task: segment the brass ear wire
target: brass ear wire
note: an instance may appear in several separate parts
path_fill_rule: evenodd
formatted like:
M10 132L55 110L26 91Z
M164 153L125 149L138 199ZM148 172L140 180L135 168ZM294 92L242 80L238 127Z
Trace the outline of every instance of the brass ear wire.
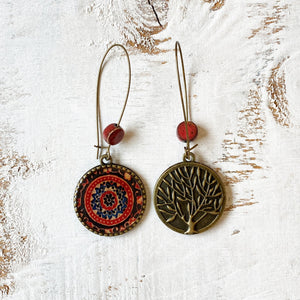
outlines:
M111 160L110 149L111 145L110 144L107 148L107 152L103 155L102 156L103 143L102 128L100 115L100 91L101 77L102 75L104 62L107 56L111 49L115 47L119 47L123 49L126 55L128 64L129 75L127 91L125 100L117 126L119 126L121 122L127 103L129 95L131 83L131 67L129 55L126 49L123 45L119 44L115 44L108 48L108 49L105 53L100 65L97 84L96 105L96 113L97 135L97 145L93 146L97 148L97 159L101 158L100 159L102 163L103 159L107 160Z
M190 152L196 147L199 145L197 144L190 148L190 141L188 131L189 113L189 104L187 94L185 71L182 52L180 44L177 40L175 46L175 55L176 61L177 75L179 88L182 107L185 125L186 135L186 142L187 144L185 148L184 160L194 160L194 154ZM184 89L184 98L183 96L181 82L179 68L178 57L178 53L179 51L181 64L183 81Z
M157 213L162 222L171 229L182 234L196 234L206 230L216 222L221 216L225 206L226 198L224 185L216 172L207 166L195 160L195 154L191 152L198 144L191 147L190 144L198 135L198 129L196 124L190 120L189 114L191 105L188 101L185 73L182 52L179 42L175 42L175 54L179 89L184 120L179 123L176 131L178 139L183 142L187 143L183 157L183 161L175 164L167 168L161 175L157 181L154 191L154 205ZM182 76L180 73L180 67L182 71ZM181 67L179 60L181 60Z
M135 172L123 165L113 163L110 153L110 146L119 144L123 138L125 133L123 129L120 125L127 103L129 95L131 82L131 68L129 56L124 46L118 44L114 44L106 51L100 65L97 84L96 107L97 143L97 158L101 163L87 171L81 178L76 188L74 196L74 205L75 211L80 221L87 229L96 234L103 236L115 236L126 233L134 227L141 219L146 207L146 194L143 182ZM127 60L129 72L128 86L125 100L118 123L112 123L106 126L103 131L101 127L100 108L100 92L101 78L105 64L105 60L110 50L115 47L120 47L125 52ZM106 153L102 155L104 141L108 144Z

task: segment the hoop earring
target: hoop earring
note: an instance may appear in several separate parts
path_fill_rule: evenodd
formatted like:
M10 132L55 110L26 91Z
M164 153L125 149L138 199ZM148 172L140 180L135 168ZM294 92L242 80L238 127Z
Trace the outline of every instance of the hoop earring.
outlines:
M177 135L180 140L186 143L185 151L183 157L183 162L178 163L170 167L161 175L156 184L154 194L154 202L157 213L162 222L174 231L185 234L194 234L202 232L212 226L220 217L224 209L225 203L225 190L222 181L214 170L205 165L195 161L195 154L191 152L197 145L190 147L190 142L196 138L198 132L197 127L189 118L189 104L187 96L186 80L183 60L181 48L179 42L175 43L175 54L177 70L177 74L184 121L179 124L177 128ZM185 98L183 98L178 61L178 51L180 56Z
M118 144L124 136L124 131L120 125L128 100L131 82L131 67L128 53L124 46L117 44L113 44L106 52L103 58L100 66L97 84L96 109L97 139L97 159L100 159L100 164L86 172L81 178L76 188L74 199L74 205L76 214L83 225L89 230L97 234L107 236L113 236L122 234L133 228L140 220L144 212L146 204L146 195L144 186L137 174L127 167L113 163L110 151L111 146ZM127 58L129 74L127 93L118 123L113 123L109 125L101 133L100 102L100 85L104 62L109 51L115 47L120 47L125 53ZM109 146L103 147L103 138ZM106 148L106 153L102 154L103 148Z

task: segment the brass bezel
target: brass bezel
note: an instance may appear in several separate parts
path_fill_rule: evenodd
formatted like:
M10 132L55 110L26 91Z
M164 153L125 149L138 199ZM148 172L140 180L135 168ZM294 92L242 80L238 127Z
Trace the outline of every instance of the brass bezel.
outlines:
M183 234L185 234L183 230L177 228L166 222L166 221L161 214L157 206L157 200L158 188L161 184L163 179L171 172L176 169L183 166L195 166L199 167L200 166L205 169L209 172L212 173L215 178L216 178L220 185L222 190L223 199L222 208L220 212L213 222L197 231L198 232L194 234L197 234L205 231L215 224L220 218L222 216L226 203L226 196L225 187L219 175L211 168L204 164L197 162L193 161L187 162L189 161L184 161L175 164L171 166L163 172L157 181L155 186L153 199L156 212L161 221L169 228L176 232Z
M112 164L102 164L104 165L99 165L88 170L80 179L76 187L73 199L73 201L75 212L79 220L84 227L95 234L102 236L118 236L123 234L127 232L136 226L140 221L144 214L144 213L146 206L146 193L144 185L142 181L138 175L133 171L127 167L123 166L124 165ZM140 214L137 218L135 222L125 230L121 232L112 233L108 234L105 233L103 234L95 231L90 228L83 222L78 213L76 203L76 197L78 190L79 187L83 181L87 176L90 173L103 168L116 168L127 172L136 179L141 188L143 200L143 204L141 213Z

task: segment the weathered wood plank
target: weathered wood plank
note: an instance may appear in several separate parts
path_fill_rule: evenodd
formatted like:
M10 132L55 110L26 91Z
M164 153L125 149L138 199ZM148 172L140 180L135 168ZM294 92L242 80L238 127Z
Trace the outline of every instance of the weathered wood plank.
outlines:
M299 27L300 4L294 1L275 0L237 1L221 0L171 1L102 1L98 0L26 2L8 0L0 4L1 28L0 52L2 64L0 84L0 179L0 288L3 298L14 299L299 299L300 247L299 158L299 103L300 83ZM127 134L123 142L112 150L115 161L128 166L140 174L146 185L149 203L143 220L131 233L115 238L98 237L87 231L78 221L73 210L72 198L77 181L85 171L96 164L94 144L96 139L95 116L95 90L99 63L107 47L116 42L123 43L129 49L132 65L132 88L127 109L122 122ZM170 165L182 159L183 145L175 137L175 127L182 121L173 50L176 39L180 41L184 54L193 121L199 125L198 147L195 151L197 159L217 169L225 182L229 198L224 216L217 225L205 233L194 236L186 236L173 233L162 224L155 213L151 198L154 185L159 175ZM102 102L104 110L103 124L117 120L124 96L127 70L122 56L114 54L106 66L103 81Z

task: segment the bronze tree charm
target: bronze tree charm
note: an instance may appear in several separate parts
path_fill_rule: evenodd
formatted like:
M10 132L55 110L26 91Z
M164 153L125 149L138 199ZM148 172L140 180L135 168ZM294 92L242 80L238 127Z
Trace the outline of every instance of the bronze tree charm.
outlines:
M178 232L186 234L195 234L204 231L214 224L221 215L225 205L225 193L223 185L219 177L215 171L204 165L196 162L183 162L172 166L163 173L156 184L154 199L156 210L161 220L170 228Z

